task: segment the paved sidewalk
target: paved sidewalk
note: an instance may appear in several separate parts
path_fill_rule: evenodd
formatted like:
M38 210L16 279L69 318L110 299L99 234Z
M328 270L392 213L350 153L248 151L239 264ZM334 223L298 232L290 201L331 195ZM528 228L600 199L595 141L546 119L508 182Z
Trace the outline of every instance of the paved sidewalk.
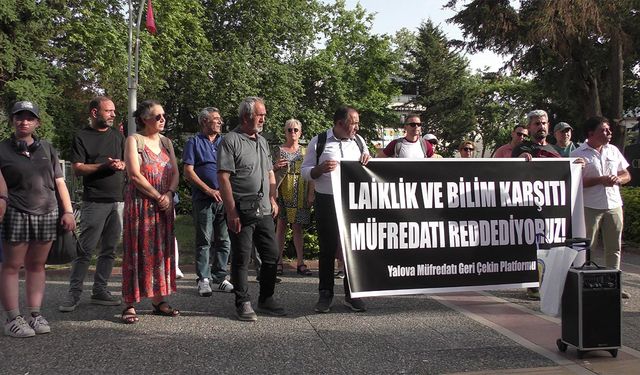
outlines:
M216 293L207 299L196 294L195 275L188 268L186 278L179 281L179 292L168 300L183 312L179 318L158 317L151 314L150 301L139 304L140 322L134 326L121 324L118 317L123 307L104 307L89 304L90 285L86 284L81 304L75 312L59 313L57 307L67 290L68 270L49 271L43 314L51 321L53 333L28 339L0 338L0 374L70 374L179 373L262 374L448 374L452 373L493 374L636 374L640 368L640 274L639 261L631 256L625 259L624 287L632 294L632 299L624 301L623 348L615 359L607 352L592 352L579 360L573 347L563 354L558 351L554 343L560 335L560 320L540 315L537 302L526 301L523 290L440 294L429 296L404 296L367 299L368 312L354 314L344 307L341 283L338 279L332 313L317 314L312 311L317 297L317 277L299 277L290 265L275 292L290 314L281 318L262 316L254 323L239 322L233 318L233 294ZM120 278L116 275L110 284L111 292L119 294ZM250 283L253 300L257 303L257 283Z

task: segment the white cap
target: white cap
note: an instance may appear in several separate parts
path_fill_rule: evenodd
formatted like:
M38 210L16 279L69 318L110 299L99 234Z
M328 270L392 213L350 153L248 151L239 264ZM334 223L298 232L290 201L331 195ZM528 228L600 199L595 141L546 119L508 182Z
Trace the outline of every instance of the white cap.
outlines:
M436 144L437 143L439 142L436 136L432 134L426 134L423 138L425 140L430 141L434 140Z

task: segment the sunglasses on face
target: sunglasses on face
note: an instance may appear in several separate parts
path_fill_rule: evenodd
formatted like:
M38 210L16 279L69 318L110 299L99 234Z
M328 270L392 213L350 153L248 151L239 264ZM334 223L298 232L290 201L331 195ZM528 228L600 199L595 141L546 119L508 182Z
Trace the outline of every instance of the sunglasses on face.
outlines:
M462 148L462 150L469 152L474 151L474 148L464 147L466 148Z
M405 124L405 125L413 127L421 126L421 123L417 123L413 122L414 123L409 123Z
M517 137L518 136L527 138L528 136L529 135L521 132L516 132Z
M289 128L286 130L290 133L297 133L301 130L297 128Z
M158 114L158 115L150 117L148 118L150 119L154 119L156 121L160 121L163 117L166 120L165 114Z

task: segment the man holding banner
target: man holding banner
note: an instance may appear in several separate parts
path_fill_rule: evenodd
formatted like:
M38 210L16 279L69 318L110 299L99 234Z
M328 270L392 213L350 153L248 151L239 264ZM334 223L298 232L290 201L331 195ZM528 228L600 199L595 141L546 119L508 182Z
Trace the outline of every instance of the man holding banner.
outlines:
M339 245L339 232L333 195L332 178L340 178L337 174L333 173L338 167L340 160L358 160L364 165L369 161L370 156L363 139L357 133L359 126L359 114L356 109L346 106L342 106L336 110L333 119L334 125L332 129L313 138L310 142L302 166L302 174L305 179L315 183L315 212L320 249L319 264L319 299L314 310L319 313L328 313L330 309L334 293L334 257ZM367 310L364 302L358 298L351 298L348 277L344 277L345 305L355 312L361 312Z

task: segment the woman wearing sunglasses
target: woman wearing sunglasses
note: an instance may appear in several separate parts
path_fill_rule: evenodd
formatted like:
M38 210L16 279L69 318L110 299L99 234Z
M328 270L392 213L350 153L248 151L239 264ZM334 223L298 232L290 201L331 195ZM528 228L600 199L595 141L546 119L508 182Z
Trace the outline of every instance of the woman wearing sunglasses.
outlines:
M475 146L473 142L466 140L459 145L458 149L461 158L471 158L475 157Z
M176 265L174 261L175 247L173 197L178 185L178 170L173 147L170 140L159 133L164 130L166 121L164 109L157 101L148 100L141 103L134 114L139 133L127 138L125 146L125 162L129 180L125 190L124 218L123 259L122 273L123 281L123 298L127 306L121 316L123 322L127 324L137 323L138 319L134 305L143 298L152 298L153 314L172 317L179 316L179 311L171 307L165 300L166 296L176 291Z
M305 181L301 176L301 167L305 152L305 148L299 145L299 140L301 136L301 122L295 119L286 120L284 128L286 141L279 148L274 156L278 158L273 167L277 177L278 189L278 203L280 210L277 224L276 235L280 248L280 253L277 273L282 274L282 257L285 244L285 236L288 223L292 225L293 240L297 258L297 274L307 276L313 275L305 264L303 256L303 226L310 223L310 208L313 203L314 193L313 183Z

